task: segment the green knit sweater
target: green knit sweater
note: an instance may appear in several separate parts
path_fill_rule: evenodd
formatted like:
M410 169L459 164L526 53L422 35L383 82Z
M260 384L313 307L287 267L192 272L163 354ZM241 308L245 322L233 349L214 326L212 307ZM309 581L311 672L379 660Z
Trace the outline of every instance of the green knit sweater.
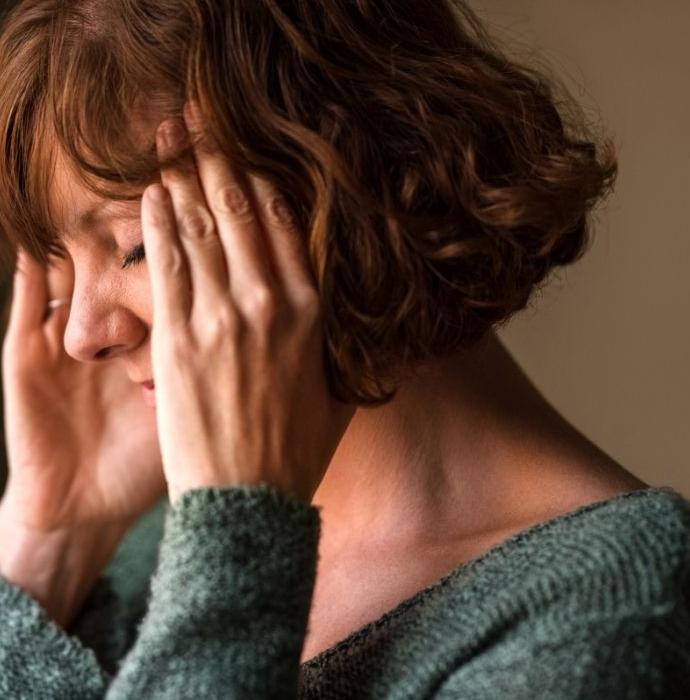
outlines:
M0 577L0 697L4 700L65 698L80 699L337 698L587 699L690 698L690 501L668 486L627 493L586 506L521 531L448 574L314 658L299 665L315 578L321 511L264 485L201 489L185 493L174 508L164 501L132 528L69 631L59 628L29 595Z

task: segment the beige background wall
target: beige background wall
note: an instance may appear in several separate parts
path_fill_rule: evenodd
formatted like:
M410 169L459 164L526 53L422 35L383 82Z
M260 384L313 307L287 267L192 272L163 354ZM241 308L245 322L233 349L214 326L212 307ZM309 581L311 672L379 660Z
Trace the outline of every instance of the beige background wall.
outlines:
M545 291L498 334L538 386L573 424L633 473L652 485L671 485L690 498L690 463L687 438L690 425L690 159L690 3L685 0L472 0L470 4L489 25L489 30L524 56L535 50L554 68L588 112L621 147L620 170L615 193L597 213L593 247L578 264L559 270Z

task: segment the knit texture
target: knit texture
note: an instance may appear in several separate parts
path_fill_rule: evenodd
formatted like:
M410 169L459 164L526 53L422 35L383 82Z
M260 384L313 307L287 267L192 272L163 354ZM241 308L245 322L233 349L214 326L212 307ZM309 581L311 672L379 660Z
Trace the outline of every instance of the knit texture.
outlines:
M320 510L263 485L202 489L186 492L173 508L166 503L148 514L128 535L68 632L56 626L29 595L0 577L0 695L3 699L84 698L334 698L592 699L690 698L690 502L670 487L648 488L594 503L523 530L456 569L306 663L299 665L315 578L320 527Z

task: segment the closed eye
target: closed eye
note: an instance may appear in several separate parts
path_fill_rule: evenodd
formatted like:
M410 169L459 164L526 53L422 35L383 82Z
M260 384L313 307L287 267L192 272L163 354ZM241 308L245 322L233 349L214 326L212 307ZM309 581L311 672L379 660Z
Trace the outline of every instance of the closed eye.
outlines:
M122 269L132 266L136 265L145 259L145 252L144 245L143 243L136 246L123 260Z

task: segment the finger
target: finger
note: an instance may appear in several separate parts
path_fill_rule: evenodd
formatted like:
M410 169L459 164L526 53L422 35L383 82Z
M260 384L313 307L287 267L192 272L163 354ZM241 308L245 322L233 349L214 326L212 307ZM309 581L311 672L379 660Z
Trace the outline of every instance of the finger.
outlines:
M43 322L48 303L48 296L47 275L45 267L22 248L18 246L17 251L16 266L13 281L13 294L8 326L8 332L24 333L41 327Z
M315 279L310 265L306 243L303 235L298 226L297 220L286 198L268 180L249 174L248 178L250 185L258 204L258 211L268 243L272 250L277 271L286 294L290 299L299 300L309 291L316 291Z
M187 262L177 240L175 216L167 190L161 184L153 184L146 189L142 198L141 214L143 239L150 279L153 307L154 325L161 323L168 328L185 326L190 316L192 299Z
M215 220L225 253L229 274L231 296L240 303L247 293L258 287L273 289L278 281L272 272L269 260L270 253L243 176L230 162L228 158L215 146L207 135L203 135L204 124L198 108L191 102L185 105L185 119L195 143L195 156L200 182L210 209Z
M224 250L216 229L215 221L207 205L197 174L193 156L189 155L179 166L162 168L161 173L163 183L170 193L177 229L179 242L188 259L193 298L192 303L206 309L212 308L228 296L229 282ZM158 154L161 159L169 158L180 152L188 143L188 135L184 126L179 120L168 120L162 124L157 133Z
M49 264L47 270L47 279L49 299L63 299L72 297L74 286L74 273L73 266L69 257L61 258L52 254L49 258Z
M49 357L56 357L65 354L64 338L67 324L69 320L71 304L67 303L46 311L45 331L45 337L49 350Z

